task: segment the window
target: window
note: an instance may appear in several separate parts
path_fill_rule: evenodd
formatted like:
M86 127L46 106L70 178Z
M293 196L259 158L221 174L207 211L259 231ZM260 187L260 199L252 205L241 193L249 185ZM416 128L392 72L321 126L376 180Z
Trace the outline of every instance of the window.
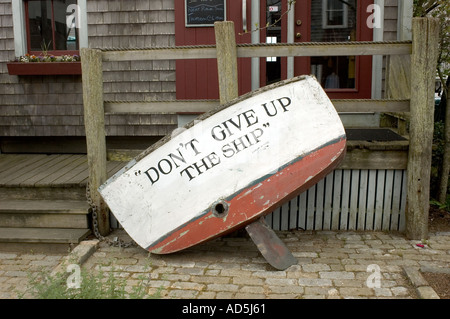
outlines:
M29 0L25 2L25 14L26 32L28 53L39 54L43 51L53 54L77 54L80 46L79 31L75 24L68 18L71 13L69 6L77 4L77 0Z
M311 42L340 42L355 41L357 32L357 0L324 0L322 1L312 1L311 32ZM327 56L323 57L311 57L311 73L315 75L324 88L329 90L338 89L356 89L356 68L357 60L355 56ZM322 13L322 24L319 14Z
M322 25L324 29L339 28L347 28L348 24L348 4L345 3L345 1L337 0L323 0L322 9Z

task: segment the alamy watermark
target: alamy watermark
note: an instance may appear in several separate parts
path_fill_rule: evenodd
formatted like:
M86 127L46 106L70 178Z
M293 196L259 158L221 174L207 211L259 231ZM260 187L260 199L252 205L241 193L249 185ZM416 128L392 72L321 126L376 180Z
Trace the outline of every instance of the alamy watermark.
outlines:
M381 270L380 266L376 264L370 264L369 266L368 264L366 271L370 273L371 273L368 277L366 281L366 286L369 288L381 288L381 278L382 280Z
M67 7L66 12L67 13L66 18L66 25L68 29L76 28L80 28L80 9L79 5L75 4L72 4Z
M82 280L81 273L81 269L79 265L77 264L69 264L67 267L66 272L70 273L66 281L67 287L69 289L80 289Z
M367 7L366 13L371 13L371 15L367 18L366 23L368 28L373 29L377 28L378 29L382 27L382 22L383 24L381 12L382 14L381 6L376 4L372 4Z

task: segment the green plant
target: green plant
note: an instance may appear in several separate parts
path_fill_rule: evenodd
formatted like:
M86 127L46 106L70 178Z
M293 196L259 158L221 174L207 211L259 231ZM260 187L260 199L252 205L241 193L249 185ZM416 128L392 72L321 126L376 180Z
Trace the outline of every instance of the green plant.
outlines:
M430 204L439 208L440 209L445 210L449 212L450 212L450 194L448 194L445 203L442 203L434 199L430 200Z
M153 299L160 298L162 288L158 289L153 295L147 295L147 289L149 278L143 275L138 278L139 280L137 285L131 287L131 290L127 290L127 283L126 279L117 277L113 268L107 273L100 268L99 272L91 273L82 268L80 272L80 288L70 288L67 283L68 273L60 272L52 275L49 271L42 270L34 274L28 274L28 283L27 290L19 294L19 298L54 299L139 299L148 298Z

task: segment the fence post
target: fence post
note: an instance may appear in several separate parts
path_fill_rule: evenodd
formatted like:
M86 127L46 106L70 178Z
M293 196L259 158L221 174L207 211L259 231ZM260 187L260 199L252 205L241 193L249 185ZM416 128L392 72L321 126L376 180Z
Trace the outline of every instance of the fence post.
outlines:
M94 49L82 48L81 51L83 98L84 112L84 120L86 136L88 165L89 171L89 180L90 194L93 202L97 208L97 215L98 229L100 234L104 236L108 234L110 230L109 213L106 203L102 199L98 191L98 187L105 182L107 177L106 162L106 150L105 123L103 99L103 82L102 51Z
M434 125L434 97L436 69L438 54L439 30L439 20L432 18L413 18L413 36L411 62L411 69L410 142L408 158L408 178L406 218L406 236L411 239L426 239L428 235L429 196L432 152L432 145Z
M220 104L224 104L238 97L238 82L237 59L237 54L234 24L232 21L224 21L222 22L215 22L214 24L216 43L217 58L218 70L219 86Z

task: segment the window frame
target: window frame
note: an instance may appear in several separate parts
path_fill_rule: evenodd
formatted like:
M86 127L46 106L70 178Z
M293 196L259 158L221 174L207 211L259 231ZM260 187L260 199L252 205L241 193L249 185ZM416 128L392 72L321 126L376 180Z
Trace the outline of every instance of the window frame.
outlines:
M333 11L330 9L328 9L328 0L322 0L322 28L325 29L343 29L348 28L348 9L344 2L340 3L342 4L343 11L342 9L343 15L343 24L337 25L329 25L328 22L328 12Z
M35 55L41 55L43 52L43 50L31 50L31 38L30 29L29 12L28 7L30 1L43 1L41 0L24 0L24 4L25 22L26 23L25 28L27 48L27 53ZM58 56L63 55L80 55L80 50L58 50L52 49L54 50L47 50L47 54L52 55ZM53 49L55 44L55 37L56 29L55 25L54 6L54 0L51 0L51 9L52 31L52 37ZM79 32L77 30L78 36L78 47L80 48Z
M12 1L13 27L14 37L14 44L15 56L18 57L25 55L26 53L30 53L28 39L27 41L28 33L27 23L26 19L27 13L25 9L25 3L28 0L18 0L16 1ZM79 37L79 50L73 52L79 55L81 48L88 48L88 34L87 11L87 0L77 0L79 19L78 33ZM50 51L47 53L58 55L64 54L64 52L72 52L70 51ZM38 54L42 54L42 51L31 51Z

